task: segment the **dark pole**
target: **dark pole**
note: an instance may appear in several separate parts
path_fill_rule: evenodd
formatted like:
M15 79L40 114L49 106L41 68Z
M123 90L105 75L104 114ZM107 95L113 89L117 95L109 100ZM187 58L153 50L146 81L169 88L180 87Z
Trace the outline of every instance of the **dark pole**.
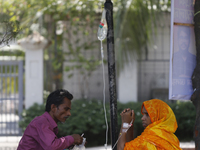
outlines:
M200 39L200 27L199 29L200 23L200 13L199 15L200 9L200 0L195 0L194 11L194 31L195 35L196 49L196 66L193 73L192 78L192 83L194 91L193 96L192 94L191 99L196 109L196 118L194 130L195 149L196 150L200 150Z
M112 0L106 0L105 4L104 4L106 11L106 19L108 27L107 42L107 52L108 64L109 82L110 101L110 106L111 124L111 141L112 147L113 147L118 138L117 131L118 131L117 124L117 103L116 88L116 84L115 65L115 58L114 43L114 39L113 20L113 3L110 1ZM116 150L117 149L116 145L115 148L112 150Z

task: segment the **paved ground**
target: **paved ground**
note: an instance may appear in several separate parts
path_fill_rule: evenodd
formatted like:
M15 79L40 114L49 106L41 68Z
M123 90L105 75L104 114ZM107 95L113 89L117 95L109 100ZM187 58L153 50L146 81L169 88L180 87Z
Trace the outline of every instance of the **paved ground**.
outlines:
M12 137L6 136L7 137L0 136L0 150L16 150L18 143L21 138L20 136L13 137L12 135ZM195 149L195 145L193 141L191 142L180 142L180 147L184 150L193 150ZM106 148L103 146L100 146L96 147L86 148L86 150L106 150ZM107 150L111 150L111 146L110 145L107 147Z
M182 142L181 141L180 146L183 150L195 150L195 146L194 142ZM86 150L105 150L107 149L103 146L98 147L86 148ZM111 146L109 146L108 145L107 150L111 150Z

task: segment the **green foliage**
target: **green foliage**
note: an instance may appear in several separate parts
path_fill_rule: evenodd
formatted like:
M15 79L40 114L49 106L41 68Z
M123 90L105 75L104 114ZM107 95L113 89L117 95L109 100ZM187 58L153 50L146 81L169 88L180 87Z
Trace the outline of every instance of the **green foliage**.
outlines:
M176 116L176 117L178 124L178 128L176 132L176 134L178 137L180 139L184 141L188 141L192 139L193 137L194 126L195 124L196 110L193 104L189 101L190 102L179 102L176 104L172 104L170 105Z
M40 105L36 103L28 109L23 111L22 116L23 120L19 122L19 127L22 128L23 132L24 131L30 122L36 117L42 114L43 114L45 109L44 104L42 105Z
M147 45L152 42L152 34L156 36L156 30L163 12L169 12L170 5L170 1L156 0L117 0L117 2L113 4L115 5L113 6L118 10L114 13L115 19L114 17L115 33L115 38L117 61L118 59L117 63L119 70L123 69L124 64L128 63L128 62L134 58L139 58L136 56L141 56L146 50Z
M65 124L59 124L59 131L61 131L58 136L61 136L75 133L80 134L84 133L84 137L86 137L88 142L87 146L102 145L103 145L105 141L105 132L106 128L104 116L103 104L101 101L89 100L76 100L72 102L72 104L71 117L67 120ZM109 111L109 106L110 105L106 104L106 109L108 113L107 114L108 122L110 122Z
M4 43L4 45L9 45L9 42L14 39L15 39L17 35L20 31L20 27L19 24L21 24L17 21L13 21L3 20L3 22L0 18L0 43L1 47ZM1 14L0 16L1 18Z
M50 72L46 78L47 83L45 85L46 90L52 91L52 84L54 84L56 89L62 85L62 81L63 65L64 61L73 62L72 64L65 69L68 71L75 69L85 76L90 76L92 71L96 69L100 64L99 60L95 58L96 54L95 53L90 56L86 58L86 51L92 52L97 46L97 37L94 41L92 35L96 34L98 26L95 21L96 16L98 16L97 11L101 10L103 3L93 0L90 1L86 0L76 0L72 1L58 0L44 0L40 1L28 0L11 0L9 1L0 1L1 13L8 16L9 21L19 21L22 31L19 38L25 37L32 33L32 31L36 30L43 36L50 41L51 41L51 45L44 52L44 57L46 61L47 65L47 72ZM63 45L64 41L68 44L64 49ZM69 77L74 74L70 73ZM65 49L68 47L69 51Z
M23 34L24 37L31 33L30 27L34 24L39 27L40 33L52 41L52 46L55 44L56 38L59 46L64 38L68 41L72 41L72 36L65 37L59 36L55 37L55 30L59 21L65 21L69 22L69 26L73 26L74 30L71 28L65 32L69 33L72 29L72 33L77 36L76 37L80 38L80 34L76 34L81 31L85 37L96 35L96 29L98 28L98 24L100 20L100 14L104 5L105 1L87 0L77 0L71 1L59 0L61 1L53 0L44 0L40 1L28 0L12 0L8 1L1 1L2 13L7 14L11 21L20 21ZM168 11L170 7L170 1L156 0L112 0L113 3L115 31L116 48L118 64L124 64L123 57L128 58L127 56L131 54L135 54L135 50L140 54L141 54L148 41L152 31L156 26L157 17L160 12ZM93 30L92 25L96 28L93 33L88 31L88 27ZM77 46L75 53L80 50ZM86 43L88 44L90 40L88 39ZM84 47L85 51L88 47ZM86 60L86 64L89 60ZM81 39L76 39L77 41ZM77 44L76 42L72 44Z
M98 100L87 100L84 99L80 100L73 100L72 103L71 117L69 117L65 123L59 123L58 126L59 130L58 137L74 134L80 134L84 133L84 135L87 139L87 146L96 146L105 144L106 128L104 114L103 105L102 101ZM180 141L188 141L193 140L193 130L195 119L195 108L191 102L178 102L176 103L168 103L174 112L176 116L178 124L178 128L175 134L176 134ZM125 104L118 102L117 107L118 107L117 111L118 117L118 129L120 129L121 123L121 119L120 114L124 108L129 108L134 109L136 118L134 125L134 130L135 128L134 135L135 137L141 134L143 130L141 123L141 108L142 102L130 102ZM33 106L23 112L22 116L23 120L20 123L20 127L24 130L31 121L34 118L44 113L44 104L42 105L34 104ZM108 124L110 124L110 108L109 103L106 103L106 108L107 114ZM110 128L109 131L108 143L110 143Z
M11 0L7 1L1 1L0 5L2 9L2 14L7 15L10 20L8 21L19 21L22 32L21 36L26 36L32 33L32 30L36 30L52 43L44 52L44 56L48 67L47 71L48 73L48 77L46 77L45 89L51 91L54 84L56 89L62 85L62 77L63 69L68 72L67 75L69 78L73 76L73 70L75 70L82 74L83 78L89 77L92 73L100 64L99 58L100 54L93 51L99 48L99 44L97 38L97 31L103 6L106 1L89 0L75 0L71 1L61 0L44 0L40 1L32 0ZM136 50L140 55L150 39L151 32L156 25L154 20L157 20L156 15L161 9L166 7L169 3L168 1L158 0L112 0L113 4L114 24L115 42L118 70L127 62L128 58L132 59ZM64 61L69 62L65 69L63 65ZM65 41L67 46L64 50L63 44ZM58 28L60 32L58 35L57 30Z
M20 22L16 19L12 17L14 15L13 12L7 12L6 9L8 7L6 2L5 1L5 5L4 4L4 2L0 1L0 47L7 46L5 45L9 46L9 42L15 39L19 32L21 31ZM4 7L2 6L4 6L6 6Z
M6 51L2 50L1 52L0 50L0 56L14 56L24 58L25 56L25 52L24 52L20 50Z

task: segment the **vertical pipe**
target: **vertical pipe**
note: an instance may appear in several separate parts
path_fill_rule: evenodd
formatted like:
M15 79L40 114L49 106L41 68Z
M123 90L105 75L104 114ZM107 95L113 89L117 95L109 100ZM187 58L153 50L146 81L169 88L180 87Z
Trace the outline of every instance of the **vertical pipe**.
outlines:
M23 120L22 119L23 104L23 61L19 61L18 66L18 88L19 100L18 98L19 102L18 105L19 103L18 109L19 121ZM22 131L23 130L19 129L19 135L22 135Z
M9 77L9 80L8 81L10 85L8 85L8 89L9 89L8 93L9 97L8 95L9 99L8 98L9 105L8 109L9 117L9 123L7 123L11 125L9 125L9 129L8 129L11 135L12 134L13 134L12 128L13 129L12 125L13 127L12 122L13 122L12 117L11 117L13 112L12 111L13 108L12 107L13 103L12 92L11 93L12 87L12 64L10 64L9 67L9 75L8 73Z
M8 89L8 82L7 84L8 80L8 74L7 69L8 71L8 65L5 65L5 98L4 96L5 102L5 113L4 111L5 115L5 119L4 123L7 124L8 122L8 116L7 118L8 114L8 95L7 97ZM5 134L9 134L7 128L5 131Z
M111 129L111 140L112 148L117 140L118 135L117 134L118 129L117 128L117 105L116 86L116 81L115 64L115 60L114 43L114 39L113 20L113 5L111 1L112 0L106 0L105 4L104 4L106 11L106 19L108 27L107 42L107 52L108 64L109 82L110 101L110 105ZM115 148L112 150L116 150L116 146Z
M14 93L13 91L14 95L14 110L15 112L14 113L16 114L16 110L18 110L17 106L15 105L17 105L17 101L18 99L16 97L16 65L13 65L14 68L13 73L14 73L13 80L13 87ZM14 121L16 125L18 122L17 119L17 114L16 116L15 114ZM16 134L17 132L18 134L18 131L16 132L17 129L15 124L14 130Z
M0 83L1 81L0 86L1 90L0 91L1 91L0 96L1 94L0 99L0 105L1 103L0 108L0 115L1 113L0 118L0 134L3 134L3 81L4 79L3 74L4 76L3 68L3 64L0 64L0 72L1 78Z

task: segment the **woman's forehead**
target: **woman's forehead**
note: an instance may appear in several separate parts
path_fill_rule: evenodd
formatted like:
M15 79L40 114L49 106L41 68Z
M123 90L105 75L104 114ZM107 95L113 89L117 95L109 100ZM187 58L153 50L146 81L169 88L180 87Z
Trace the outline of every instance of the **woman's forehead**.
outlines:
M143 105L142 112L144 113L148 112L147 111L145 107Z

